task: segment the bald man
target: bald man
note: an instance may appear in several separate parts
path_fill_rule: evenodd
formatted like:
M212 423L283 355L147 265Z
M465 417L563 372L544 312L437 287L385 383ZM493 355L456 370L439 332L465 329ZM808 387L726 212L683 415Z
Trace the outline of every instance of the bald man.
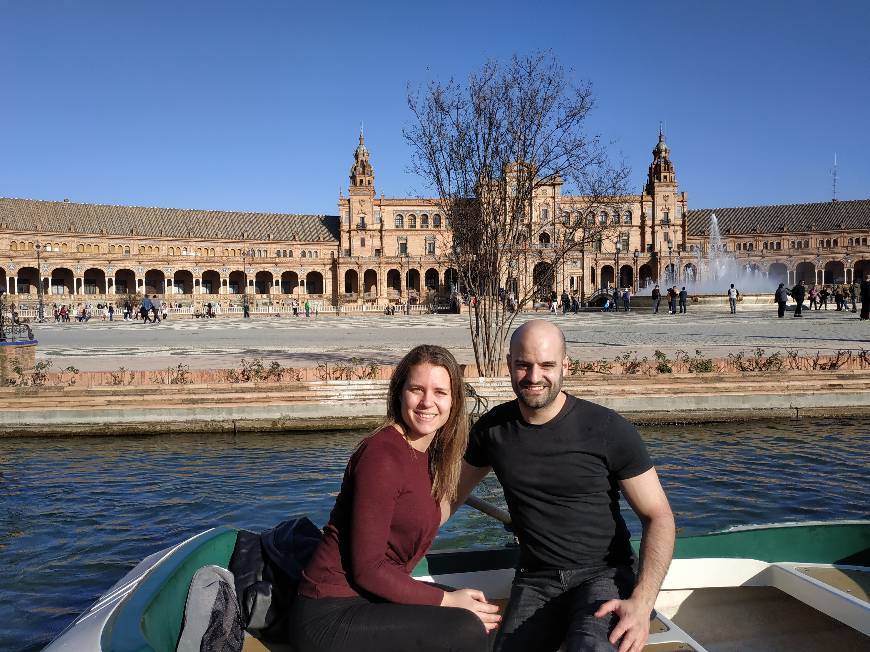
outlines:
M560 329L548 321L536 320L525 323L512 334L507 362L516 400L495 407L475 424L464 461L458 499L450 508L453 512L492 469L502 485L520 547L520 560L513 584L510 601L495 642L495 650L505 652L558 650L563 643L570 652L609 650L640 652L647 640L651 611L672 557L675 529L671 509L640 435L629 422L611 410L562 392L563 376L568 367L565 339ZM629 540L629 531L619 511L620 490L643 524L638 578L634 573L634 555Z

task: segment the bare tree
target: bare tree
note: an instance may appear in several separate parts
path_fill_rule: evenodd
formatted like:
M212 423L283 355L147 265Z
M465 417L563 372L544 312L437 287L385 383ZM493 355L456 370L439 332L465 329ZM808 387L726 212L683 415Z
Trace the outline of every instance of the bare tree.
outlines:
M584 126L594 103L590 84L572 80L551 54L537 54L525 57L514 56L505 66L490 60L465 83L432 81L422 89L409 91L408 102L414 118L403 134L412 148L412 169L437 191L437 201L447 220L447 241L442 249L446 261L458 274L458 283L470 297L469 323L476 362L481 376L497 376L507 338L517 313L536 299L549 299L557 269L564 263L575 263L616 229L610 215L624 203L627 166L611 163L599 138L587 134ZM561 197L562 186L578 194Z

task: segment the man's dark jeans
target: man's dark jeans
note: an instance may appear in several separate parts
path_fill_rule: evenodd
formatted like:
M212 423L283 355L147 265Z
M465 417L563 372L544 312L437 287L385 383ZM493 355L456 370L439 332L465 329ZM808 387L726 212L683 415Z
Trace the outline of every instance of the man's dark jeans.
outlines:
M612 614L598 619L593 615L603 603L611 599L629 597L634 586L635 576L630 566L602 570L547 570L535 571L517 570L512 589L508 609L500 626L494 648L495 652L557 651L564 642L568 652L611 652L617 649L607 640L618 618Z

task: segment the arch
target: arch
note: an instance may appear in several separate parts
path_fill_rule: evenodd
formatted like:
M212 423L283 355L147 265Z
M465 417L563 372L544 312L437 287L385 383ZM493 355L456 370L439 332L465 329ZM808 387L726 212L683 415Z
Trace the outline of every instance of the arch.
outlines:
M394 220L394 224L395 228L404 228L404 219L403 215L399 214L396 214Z
M554 276L553 266L549 262L541 261L536 264L533 269L533 275L534 292L535 298L542 300L549 300L553 292Z
M273 275L271 272L264 270L260 270L255 273L254 278L254 294L270 294L272 286L274 285L274 280Z
M600 279L600 288L605 289L610 287L613 285L615 276L614 275L614 270L613 266L609 265L604 265L601 269L599 277Z
M387 288L397 292L401 292L402 287L401 278L401 273L396 269L390 269L387 273Z
M82 276L83 280L82 292L85 294L104 294L106 290L106 276L104 270L97 268L87 268Z
M627 264L621 266L619 272L619 287L625 288L629 288L633 287L633 280L634 275L632 266Z
M165 275L162 270L152 269L145 272L145 283L144 292L149 295L158 294L163 294L165 290Z
M797 284L802 280L806 282L808 285L812 285L816 283L816 268L812 262L805 261L797 264L794 274L794 280Z
M412 214L411 213L408 217L408 228L413 229L415 229L417 225L416 215Z
M861 282L868 275L870 275L870 260L866 259L856 261L853 270L853 278L854 282Z
M174 272L172 285L174 294L193 294L194 282L192 271L184 270L178 270Z
M429 226L429 216L426 214L422 214L420 220L420 224L421 228L428 228Z
M281 284L281 290L283 294L293 294L299 292L299 278L297 273L293 271L286 271L282 273L280 282Z
M50 278L49 293L53 295L71 295L75 293L75 278L71 269L60 267L52 270ZM20 272L24 270L19 270L19 284L20 282Z
M406 275L406 288L410 291L420 292L420 272L416 269L412 268L407 270Z
M312 271L306 275L306 293L312 295L319 295L323 294L324 288L324 281L323 276L320 272Z
M200 286L202 294L220 294L221 282L221 276L218 271L209 269L202 273Z
M632 224L633 214L632 216L632 211L628 210L624 212L623 221L624 225L628 225Z
M19 267L16 275L17 279L16 281L17 285L16 290L17 294L24 294L37 293L38 276L39 277L36 267Z
M115 294L136 294L136 275L132 269L119 269L115 274L114 288Z
M354 269L347 269L344 275L344 294L358 294L359 290L359 277L358 272Z
M665 265L664 270L663 280L665 284L669 287L677 284L680 281L677 277L677 268L674 263L670 263Z
M845 271L845 267L842 261L837 260L827 262L824 267L823 280L824 284L841 283L845 283L846 279Z
M543 245L549 245L551 241L550 235L546 232L541 232L539 235L539 243Z
M695 284L698 280L698 274L696 265L693 263L689 263L684 266L682 271L683 279L686 284Z
M424 284L426 288L437 292L439 288L439 274L437 269L433 268L430 268L426 270L424 277Z
M239 270L234 270L230 272L228 279L228 292L231 294L240 294L244 292L245 286L245 274Z
M769 265L767 274L771 284L788 283L788 273L787 266L783 263L776 262Z
M368 269L364 271L363 282L363 290L366 294L377 295L378 293L378 273L373 269Z
M639 288L645 288L655 284L655 278L652 267L648 264L642 264L638 271Z

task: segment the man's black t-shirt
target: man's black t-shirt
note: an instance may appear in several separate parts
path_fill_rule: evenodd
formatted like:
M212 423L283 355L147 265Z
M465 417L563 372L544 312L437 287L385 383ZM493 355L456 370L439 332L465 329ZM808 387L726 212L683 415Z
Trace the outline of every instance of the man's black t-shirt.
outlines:
M653 466L642 440L634 426L610 409L566 394L566 402L559 414L545 425L531 425L523 420L516 400L496 407L477 422L472 430L465 460L475 467L492 466L503 487L521 549L521 566L532 569L598 568L632 563L633 556L627 527L619 511L619 481L640 475Z

